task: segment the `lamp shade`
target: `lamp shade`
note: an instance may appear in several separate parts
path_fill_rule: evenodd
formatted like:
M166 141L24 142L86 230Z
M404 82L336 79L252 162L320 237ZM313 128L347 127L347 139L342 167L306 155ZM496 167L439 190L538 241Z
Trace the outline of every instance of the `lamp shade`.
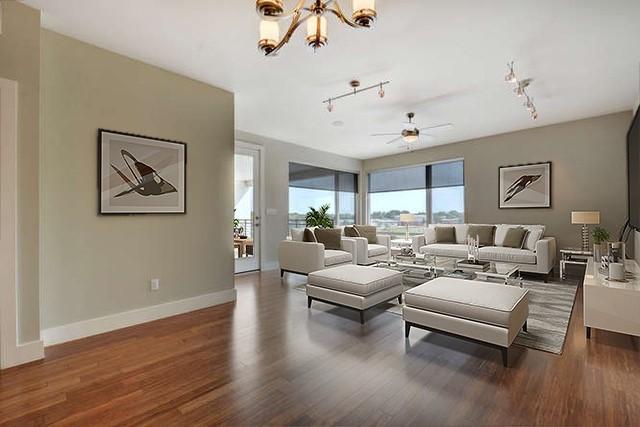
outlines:
M406 213L404 214L400 214L400 222L407 223L415 222L416 221L416 217L414 214Z
M600 211L573 211L571 214L571 224L600 224Z

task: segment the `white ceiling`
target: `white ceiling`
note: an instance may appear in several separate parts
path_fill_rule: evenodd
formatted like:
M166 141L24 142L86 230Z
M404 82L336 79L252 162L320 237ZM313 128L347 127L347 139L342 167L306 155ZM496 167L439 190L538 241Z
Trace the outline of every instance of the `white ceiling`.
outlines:
M44 27L234 92L236 97L236 129L358 158L370 158L400 152L399 144L385 146L386 137L373 138L368 134L401 130L404 112L414 111L421 127L451 121L456 128L441 132L424 147L631 109L638 95L638 66L640 59L640 0L455 0L377 0L379 19L373 31L349 29L329 16L329 45L314 54L304 44L303 27L276 58L264 58L256 48L259 20L252 0L27 0L24 2L43 11ZM535 79L530 91L541 116L535 123L504 81L507 60L515 59L517 75ZM337 102L334 112L328 114L321 100L347 91L350 79L358 78L366 85L389 79L386 98L380 100L374 91ZM350 0L340 0L344 8L350 10ZM333 121L345 122L341 127L332 126Z

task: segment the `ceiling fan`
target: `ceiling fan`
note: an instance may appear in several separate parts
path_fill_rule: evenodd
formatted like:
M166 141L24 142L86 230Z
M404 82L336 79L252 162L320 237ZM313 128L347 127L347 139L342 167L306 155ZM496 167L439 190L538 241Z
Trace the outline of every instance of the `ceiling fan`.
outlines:
M409 122L405 122L405 127L401 132L391 133L383 133L373 134L370 136L396 136L395 138L387 142L386 144L392 144L399 140L403 140L407 148L409 149L413 143L418 142L420 138L420 135L431 136L431 135L421 132L432 130L438 130L447 129L453 127L453 124L449 123L441 124L433 126L421 128L418 128L416 123L413 120L416 113L410 112L406 114Z

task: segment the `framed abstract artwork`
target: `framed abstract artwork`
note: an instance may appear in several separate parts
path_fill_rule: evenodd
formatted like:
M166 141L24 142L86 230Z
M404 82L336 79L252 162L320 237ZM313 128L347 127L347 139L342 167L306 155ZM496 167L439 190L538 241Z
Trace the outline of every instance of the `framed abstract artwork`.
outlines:
M186 144L179 142L100 129L98 133L98 158L100 200L99 207L99 214L186 214Z
M551 208L551 162L539 163L499 167L499 208Z

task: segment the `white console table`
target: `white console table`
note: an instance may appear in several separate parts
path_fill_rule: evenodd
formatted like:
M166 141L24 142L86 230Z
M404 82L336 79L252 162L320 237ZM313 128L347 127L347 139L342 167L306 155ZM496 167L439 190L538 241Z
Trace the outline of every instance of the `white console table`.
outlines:
M591 328L601 329L640 337L640 268L636 262L631 260L626 260L627 282L608 281L605 276L599 272L599 264L594 262L593 258L588 258L583 287L584 307L584 320L587 338L591 337Z

